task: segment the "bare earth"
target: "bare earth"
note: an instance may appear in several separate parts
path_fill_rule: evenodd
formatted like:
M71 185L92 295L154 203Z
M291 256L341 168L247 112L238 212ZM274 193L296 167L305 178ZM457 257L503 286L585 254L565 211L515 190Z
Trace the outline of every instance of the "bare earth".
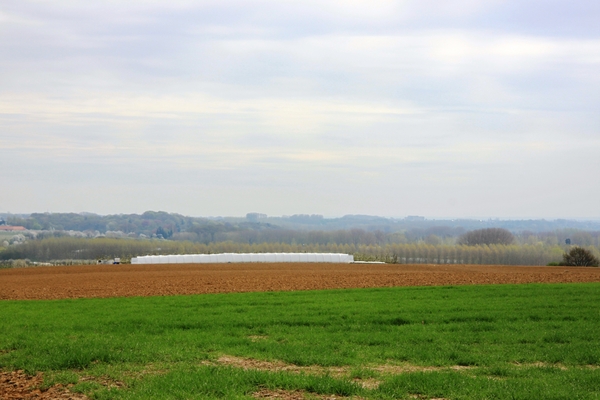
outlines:
M25 268L0 270L0 299L54 299L100 297L149 296L188 294L347 288L483 284L534 283L600 282L600 268L580 267L546 267L518 266L362 264L276 263L242 263L238 264L175 264L153 265L111 265Z
M85 396L80 394L74 394L69 391L69 387L74 385L65 386L58 384L42 392L39 388L43 381L43 376L40 372L35 376L28 375L21 371L4 372L0 371L0 399L5 400L29 399L44 400L84 400L89 399Z

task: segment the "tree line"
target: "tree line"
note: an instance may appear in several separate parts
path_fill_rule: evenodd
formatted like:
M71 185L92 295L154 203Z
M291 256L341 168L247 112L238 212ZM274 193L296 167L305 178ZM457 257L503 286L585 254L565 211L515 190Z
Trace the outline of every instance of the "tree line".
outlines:
M201 243L188 241L117 239L107 238L90 239L85 238L61 237L30 241L17 246L11 246L0 252L0 260L28 259L32 261L43 262L72 259L81 260L105 259L119 257L125 262L136 256L143 255L177 254L252 253L279 252L328 252L353 254L357 260L415 264L483 264L521 265L543 265L560 261L567 247L558 245L528 244L482 244L474 245L458 244L454 245L419 243L402 243L372 244L360 243L295 244L279 242L243 243L230 241L222 242ZM597 257L600 257L599 247L587 246L588 250Z
M31 230L44 231L54 235L62 231L76 231L91 237L103 235L110 231L112 235L136 237L168 237L173 240L190 241L207 243L229 241L244 243L276 242L282 240L288 244L373 243L381 245L388 243L402 243L455 244L459 237L470 231L491 228L502 228L514 233L517 243L533 243L541 241L547 244L562 244L566 238L572 238L573 244L600 246L600 221L538 220L507 221L497 220L427 220L423 218L410 218L398 219L359 215L349 215L338 218L325 218L320 215L295 215L284 217L268 217L264 214L250 213L245 217L210 218L193 217L159 211L148 211L141 214L100 215L88 213L34 213L26 216L4 215L7 224L21 226Z

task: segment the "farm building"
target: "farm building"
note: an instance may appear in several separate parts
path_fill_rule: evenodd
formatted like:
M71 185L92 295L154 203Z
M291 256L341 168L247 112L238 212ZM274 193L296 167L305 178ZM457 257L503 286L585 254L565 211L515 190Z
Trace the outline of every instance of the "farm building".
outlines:
M10 231L8 232L17 231L24 231L28 230L24 227L20 226L18 226L0 225L0 231Z
M353 255L336 253L224 253L220 254L201 254L179 255L154 255L135 257L131 259L131 264L153 264L188 263L274 263L308 262L323 263L350 263L354 261Z

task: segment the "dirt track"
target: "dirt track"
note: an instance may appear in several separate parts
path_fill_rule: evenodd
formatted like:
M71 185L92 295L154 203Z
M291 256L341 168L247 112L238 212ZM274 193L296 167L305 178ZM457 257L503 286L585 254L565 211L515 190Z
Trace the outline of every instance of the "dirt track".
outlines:
M162 295L262 291L406 286L520 283L600 282L600 268L451 265L330 264L297 263L247 264L177 264L155 265L112 265L26 268L0 270L0 299L50 299L98 297L152 296Z

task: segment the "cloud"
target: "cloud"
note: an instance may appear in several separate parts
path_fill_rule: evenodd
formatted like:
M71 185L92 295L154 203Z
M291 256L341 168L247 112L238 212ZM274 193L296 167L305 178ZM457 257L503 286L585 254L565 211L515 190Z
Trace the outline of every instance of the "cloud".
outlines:
M317 212L339 213L404 214L469 215L470 206L482 214L498 216L519 214L518 202L505 211L495 198L533 196L531 188L551 194L557 185L543 173L569 180L568 170L593 180L592 160L575 156L600 151L598 108L600 104L600 31L588 23L593 3L574 6L566 12L558 2L547 3L540 12L541 2L460 1L384 1L296 1L218 2L214 1L52 2L7 1L0 14L0 161L0 176L7 184L27 192L39 188L109 187L118 184L123 191L151 197L142 202L133 194L121 206L132 212L139 205L198 215L210 204L212 214L242 214L256 204L269 213ZM352 186L401 198L407 189L414 200L362 199L345 204L342 197ZM524 206L523 215L530 210L546 215L561 215L567 200L556 195L543 207ZM0 208L37 212L42 202L11 196ZM89 204L56 202L88 211L122 212L92 197ZM198 203L155 194L164 185L195 194ZM202 191L214 191L219 197L238 192L249 205L207 200ZM463 206L439 213L440 197L464 198ZM577 212L597 217L593 200L583 200ZM288 211L277 202L293 204ZM478 199L469 203L467 193Z

